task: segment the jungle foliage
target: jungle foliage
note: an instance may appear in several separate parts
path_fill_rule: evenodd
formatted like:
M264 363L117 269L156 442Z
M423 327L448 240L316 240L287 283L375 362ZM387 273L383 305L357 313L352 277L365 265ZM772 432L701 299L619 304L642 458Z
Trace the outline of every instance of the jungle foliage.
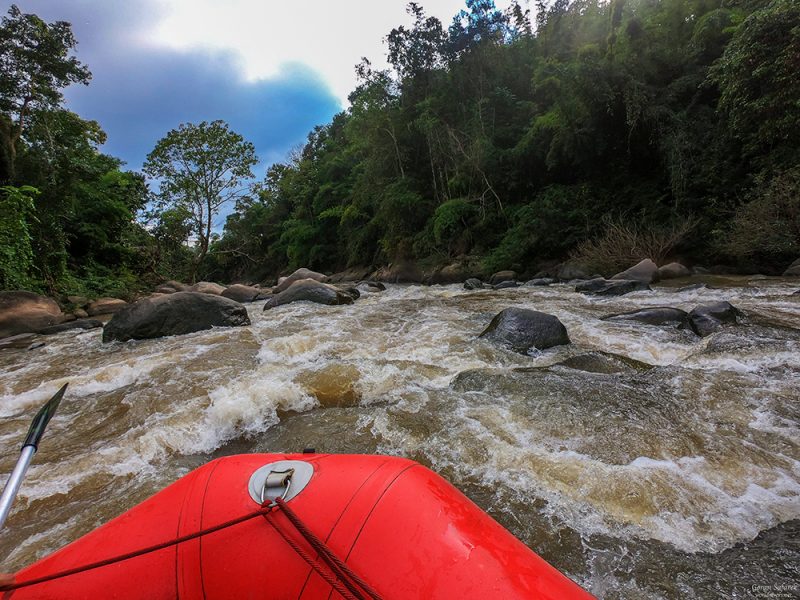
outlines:
M412 24L393 29L385 38L389 69L378 70L366 59L356 68L360 83L350 96L350 108L310 133L304 148L270 169L261 197L240 206L214 248L225 251L207 265L213 274L262 277L300 266L326 270L412 259L446 262L463 255L482 257L485 269L533 269L537 263L563 258L587 240L609 244L609 223L652 237L687 229L670 252L688 260L737 263L759 256L758 268L775 271L796 257L798 217L782 199L800 195L796 176L800 154L800 5L792 0L561 0L532 2L535 17L519 3L501 13L491 0L471 0L447 27L416 3L407 5ZM647 232L656 223L662 232Z

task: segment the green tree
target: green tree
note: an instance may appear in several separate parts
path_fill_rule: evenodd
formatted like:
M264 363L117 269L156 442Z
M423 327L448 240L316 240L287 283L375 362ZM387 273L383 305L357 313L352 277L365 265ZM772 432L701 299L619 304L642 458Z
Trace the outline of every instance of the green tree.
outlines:
M57 108L62 100L61 89L73 83L87 84L92 74L71 53L77 45L70 24L61 20L48 24L36 15L22 13L16 5L12 5L0 25L0 131L3 143L5 164L0 174L0 180L11 181L15 176L15 165L19 141L33 112Z
M33 217L34 207L33 198L38 194L38 190L29 186L18 187L4 186L0 190L0 289L17 289L27 287L31 282L30 273L33 263L33 255L29 222Z
M191 276L194 281L199 265L205 257L208 251L215 219L223 205L241 198L248 193L247 181L253 178L252 168L257 162L254 146L240 135L230 130L225 122L218 120L209 123L204 121L198 124L182 124L162 138L148 156L142 170L158 184L159 192L153 196L157 206L163 209L170 207L182 207L191 214L192 233L197 237L196 254Z

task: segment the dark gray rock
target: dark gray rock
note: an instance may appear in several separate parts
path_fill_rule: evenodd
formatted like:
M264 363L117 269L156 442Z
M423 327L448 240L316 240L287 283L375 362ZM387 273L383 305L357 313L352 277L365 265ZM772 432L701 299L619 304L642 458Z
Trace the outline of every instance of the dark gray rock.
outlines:
M647 284L649 284L658 280L658 267L651 259L645 259L628 269L615 275L610 279L614 280L637 281Z
M603 318L606 320L610 320L614 321L627 320L640 322L652 325L673 325L678 326L686 324L688 313L680 309L668 307L654 307L631 312L612 315Z
M512 307L504 310L494 317L486 329L479 336L493 342L506 346L519 353L526 354L535 349L540 350L559 345L569 344L570 340L566 329L556 316L528 309Z
M697 306L689 313L688 318L689 325L696 334L705 337L718 330L725 324L735 324L740 311L726 301L721 301Z
M0 338L8 337L23 333L31 333L43 328L63 322L66 317L57 303L51 299L28 291L2 291L0 295Z
M361 293L357 287L348 285L337 285L336 288L343 293L350 296L354 300L360 299Z
M515 281L511 280L507 280L491 286L496 290L519 287L519 284Z
M463 285L464 289L469 290L484 289L484 284L479 279L475 278L470 278L465 281Z
M580 293L597 295L620 296L635 291L650 290L650 286L640 281L622 280L609 280L602 278L596 278L576 284L575 291Z
M786 270L783 274L783 276L790 277L800 276L800 258L796 259Z
M251 324L246 308L233 300L219 296L198 292L177 292L170 295L143 299L118 311L104 328L103 342L156 338L166 336L186 334L218 327L244 326Z
M38 331L39 334L44 335L52 335L71 330L87 330L104 327L102 321L86 318L88 319L80 319L44 328Z
M46 343L42 341L38 341L31 344L27 347L28 352L29 351L41 348L47 345L46 344Z
M247 303L255 301L263 291L259 288L239 284L235 284L226 288L221 294L222 297L230 299L240 303Z
M35 338L35 333L22 333L0 339L0 350L7 349L20 349L28 347L33 339Z
M537 278L527 281L524 285L528 287L532 287L547 286L554 284L557 280L552 278L545 277L541 278Z
M351 304L355 301L352 296L331 285L323 283L310 279L306 279L294 282L288 289L273 296L264 306L264 310L268 310L282 305L298 301L307 301L329 305L336 305Z
M562 281L579 280L591 279L591 270L584 265L569 262L561 265L557 272L558 279Z

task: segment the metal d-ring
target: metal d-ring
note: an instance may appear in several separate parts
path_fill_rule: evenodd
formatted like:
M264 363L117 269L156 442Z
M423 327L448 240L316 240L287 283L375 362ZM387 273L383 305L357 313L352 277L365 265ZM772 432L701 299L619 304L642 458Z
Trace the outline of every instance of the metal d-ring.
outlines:
M278 483L284 483L284 489L282 493L274 498L267 508L271 508L277 505L277 499L279 498L283 500L288 496L291 486L292 477L295 470L290 468L284 471L271 471L265 479L262 487L260 496L261 504L263 505L268 488L275 487L275 481L270 479L275 475L279 475L280 477Z

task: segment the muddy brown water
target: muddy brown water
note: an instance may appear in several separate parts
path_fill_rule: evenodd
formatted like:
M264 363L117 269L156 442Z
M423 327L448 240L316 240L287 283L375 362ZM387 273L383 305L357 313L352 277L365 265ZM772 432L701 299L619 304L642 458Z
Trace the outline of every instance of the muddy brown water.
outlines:
M600 598L751 598L764 591L800 597L800 299L797 281L755 278L719 278L676 282L617 298L592 298L574 293L569 285L466 292L458 286L390 286L386 293L366 294L352 306L332 307L297 303L262 313L262 302L249 306L253 326L138 342L102 344L100 331L54 335L39 350L0 350L0 472L9 473L33 413L67 380L71 388L44 440L0 540L2 570L15 570L88 532L214 457L233 453L298 451L310 446L321 452L394 454L413 458L441 473L542 556ZM557 315L567 326L573 344L524 357L476 338L492 316L507 306L528 307ZM743 322L702 339L674 328L600 320L605 315L657 305L690 309L700 303L727 299L744 312ZM713 287L680 287L703 282Z

